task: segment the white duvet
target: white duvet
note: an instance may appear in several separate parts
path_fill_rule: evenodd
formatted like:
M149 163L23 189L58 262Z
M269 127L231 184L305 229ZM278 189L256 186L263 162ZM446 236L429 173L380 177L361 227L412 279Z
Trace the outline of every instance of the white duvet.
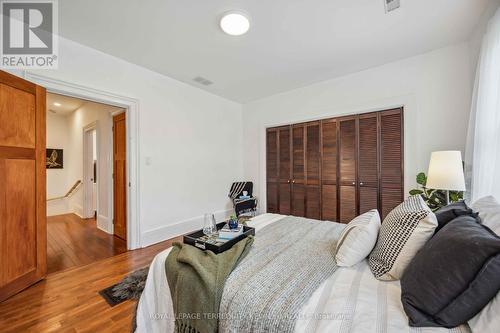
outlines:
M462 326L451 330L440 328L413 328L408 326L408 319L403 309L400 299L401 291L399 281L389 282L380 281L374 278L366 261L352 267L339 267L336 272L317 289L302 309L295 327L295 332L299 333L306 332L345 333L350 332L369 333L396 333L407 332L432 333L444 332L465 333L470 331L469 326ZM167 249L156 256L151 264L144 291L139 302L137 312L137 333L170 333L174 331L174 316L169 288L166 277L164 263L171 249ZM252 219L248 224L258 230L285 217L277 214L263 214Z

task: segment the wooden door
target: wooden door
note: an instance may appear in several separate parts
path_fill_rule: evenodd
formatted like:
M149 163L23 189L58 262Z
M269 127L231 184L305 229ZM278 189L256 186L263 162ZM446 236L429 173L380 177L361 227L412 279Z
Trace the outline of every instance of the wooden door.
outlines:
M274 129L267 129L266 134L266 168L267 190L267 212L272 213L279 213L278 200L278 185L279 187L278 170L279 163L278 156L278 129L272 128Z
M339 186L340 215L338 220L342 223L349 223L357 214L357 177L356 173L357 149L357 116L341 118L339 122Z
M319 121L305 124L305 203L305 216L312 219L321 219L321 201L320 190L321 168L320 139L320 122Z
M40 280L46 275L47 234L46 227L46 168L45 164L46 138L46 90L41 87L0 70L0 302Z
M278 193L279 201L279 213L285 215L291 214L291 155L290 142L291 138L290 135L291 130L289 125L285 127L280 127L278 132L279 146L279 195Z
M358 191L359 197L358 201L359 205L358 210L358 214L362 214L370 210L379 208L379 183L378 142L378 113L364 114L359 116L358 135Z
M322 220L338 221L337 184L337 154L338 150L337 145L337 126L338 122L334 119L328 119L321 122L321 174L321 204Z
M380 113L380 166L381 170L380 179L380 197L381 217L385 218L389 212L403 201L404 194L403 167L403 113L402 109L387 110Z
M126 161L126 117L125 113L122 113L113 117L113 190L114 208L113 229L116 236L124 240L127 240L127 184Z
M301 217L305 216L305 139L305 125L303 124L292 125L292 215Z

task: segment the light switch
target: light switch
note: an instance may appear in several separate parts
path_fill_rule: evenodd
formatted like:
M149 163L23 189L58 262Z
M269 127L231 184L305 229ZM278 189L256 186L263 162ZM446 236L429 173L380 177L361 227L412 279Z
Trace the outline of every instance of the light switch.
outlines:
M150 166L152 162L152 161L151 157L147 156L145 159L145 162L146 166Z

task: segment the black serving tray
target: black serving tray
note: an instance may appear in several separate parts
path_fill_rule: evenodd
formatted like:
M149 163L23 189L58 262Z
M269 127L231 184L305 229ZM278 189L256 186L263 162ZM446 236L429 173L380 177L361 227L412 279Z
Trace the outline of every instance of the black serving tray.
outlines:
M208 243L201 239L200 238L205 236L202 229L186 235L184 235L183 240L184 243L194 246L200 249L205 251L209 250L217 254L221 253L231 248L235 244L241 240L251 235L254 236L255 234L255 228L250 227L243 225L243 234L236 237L223 243L211 244L213 243ZM227 223L227 221L216 224L218 230L222 229Z

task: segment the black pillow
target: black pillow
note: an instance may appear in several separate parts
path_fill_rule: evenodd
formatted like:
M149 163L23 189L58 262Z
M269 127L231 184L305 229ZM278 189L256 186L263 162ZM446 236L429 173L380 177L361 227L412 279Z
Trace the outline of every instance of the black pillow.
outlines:
M464 201L460 201L453 203L443 207L436 211L435 214L438 221L438 225L434 233L436 233L447 224L451 221L460 216L466 215L471 216L475 219L477 223L481 223L478 213L474 212L471 208L468 207Z
M497 293L500 289L500 238L486 226L477 223L472 216L463 215L448 223L443 229L427 242L425 246L419 251L406 269L401 280L402 294L401 298L404 309L409 318L409 324L416 327L435 326L451 328L461 325L477 314Z

